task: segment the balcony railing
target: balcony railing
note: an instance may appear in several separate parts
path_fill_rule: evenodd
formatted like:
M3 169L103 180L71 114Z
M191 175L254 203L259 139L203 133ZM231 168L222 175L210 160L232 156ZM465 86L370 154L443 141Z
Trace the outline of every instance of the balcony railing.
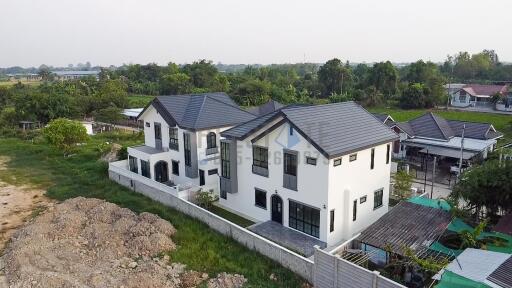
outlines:
M287 174L283 174L283 187L286 188L296 191L297 191L297 176Z
M218 154L217 153L219 152L219 148L217 147L214 147L210 148L206 148L206 155Z
M260 167L261 166L252 165L252 171L253 173L261 176L268 177L269 175L269 173L268 168Z

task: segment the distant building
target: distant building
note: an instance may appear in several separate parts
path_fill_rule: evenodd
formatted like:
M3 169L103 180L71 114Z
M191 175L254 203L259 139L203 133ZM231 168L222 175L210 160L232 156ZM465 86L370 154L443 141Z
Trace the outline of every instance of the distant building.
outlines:
M450 94L450 101L452 106L457 107L492 107L491 99L494 95L499 94L503 95L507 93L508 87L507 85L491 85L469 84L470 85L465 85L451 93Z
M69 80L78 79L84 77L89 77L91 76L96 78L98 80L100 71L52 71L52 72L55 76L56 81L57 80Z
M28 81L26 82L35 81L40 81L42 77L37 74L31 73L18 73L16 74L7 74L9 81L17 82L18 81Z

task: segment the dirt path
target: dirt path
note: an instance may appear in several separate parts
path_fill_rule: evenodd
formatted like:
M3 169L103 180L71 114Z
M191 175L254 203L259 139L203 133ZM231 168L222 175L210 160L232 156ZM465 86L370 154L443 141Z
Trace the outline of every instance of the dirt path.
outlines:
M22 225L34 215L42 211L52 204L51 200L44 196L45 191L40 189L36 189L25 186L16 186L0 181L0 256L2 255L6 244L14 232ZM5 281L3 266L0 262L0 288L7 287ZM9 159L6 157L0 157L0 172L4 172L7 168L5 165Z

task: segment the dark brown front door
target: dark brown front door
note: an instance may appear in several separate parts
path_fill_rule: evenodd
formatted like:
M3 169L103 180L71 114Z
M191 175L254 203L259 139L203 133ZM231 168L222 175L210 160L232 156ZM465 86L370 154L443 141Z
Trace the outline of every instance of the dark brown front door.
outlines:
M279 223L282 224L283 204L281 197L277 195L273 195L271 198L271 220Z
M167 162L163 161L160 161L155 164L155 180L159 182L164 183L168 181L168 166Z

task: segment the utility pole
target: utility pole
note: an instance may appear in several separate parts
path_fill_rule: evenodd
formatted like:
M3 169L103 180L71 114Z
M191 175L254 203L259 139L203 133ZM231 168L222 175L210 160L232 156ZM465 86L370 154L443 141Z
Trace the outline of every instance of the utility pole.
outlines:
M462 167L463 158L464 142L464 138L466 125L464 123L463 127L461 141L460 159L459 164L459 175L458 175L460 178Z
M425 157L424 164L425 162L425 169L424 182L424 186L423 193L427 192L426 191L427 176L428 170L428 157L429 153L427 148L427 153Z
M436 162L437 158L438 157L434 156L433 167L432 184L430 196L430 199L434 198L433 197L434 184L436 171Z

